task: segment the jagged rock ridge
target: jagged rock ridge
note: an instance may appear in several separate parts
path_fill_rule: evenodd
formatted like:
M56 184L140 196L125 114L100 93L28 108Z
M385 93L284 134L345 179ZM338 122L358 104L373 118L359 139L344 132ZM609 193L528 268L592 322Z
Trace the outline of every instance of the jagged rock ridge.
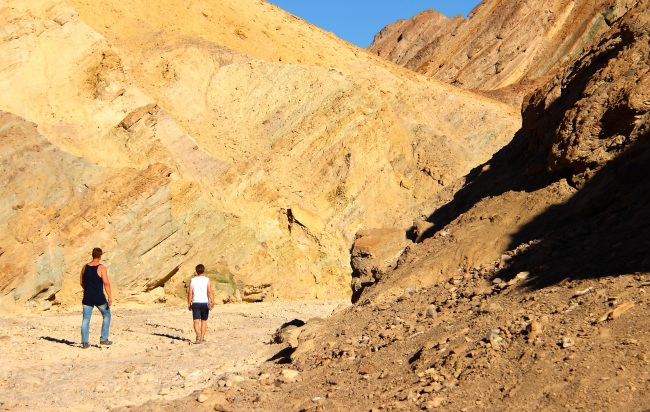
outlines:
M465 20L460 16L448 18L432 11L422 12L411 19L396 22L383 29L376 37L369 50L398 64L418 72L464 88L487 90L493 90L540 78L554 71L564 63L582 53L583 49L605 32L614 21L628 10L636 2L627 0L571 1L544 0L540 1L528 1L488 0L481 2ZM530 89L529 85L519 95Z

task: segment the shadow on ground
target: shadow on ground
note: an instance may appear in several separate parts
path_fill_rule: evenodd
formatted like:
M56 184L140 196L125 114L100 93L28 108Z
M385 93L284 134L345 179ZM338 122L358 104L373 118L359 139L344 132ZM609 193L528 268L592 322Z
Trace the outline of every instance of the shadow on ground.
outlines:
M291 363L291 355L295 352L296 348L289 347L285 347L267 360L267 362L274 362L277 364L287 364Z
M66 339L61 339L48 336L41 336L40 339L52 342L63 344L70 346L81 346L78 343L70 341Z
M172 335L168 334L160 333L152 333L152 335L167 338L174 340L182 341L187 342L192 342L190 339Z
M604 166L567 202L550 208L513 235L508 249L513 250L522 244L536 240L536 244L514 257L509 266L495 275L507 280L521 271L532 273L528 286L536 288L550 285L567 278L574 279L599 277L650 271L650 135L646 134L638 139L619 156ZM548 153L548 148L540 148L521 130L509 145L505 147L487 163L488 167L474 169L467 177L467 184L454 196L453 200L432 214L429 220L434 226L420 239L431 236L486 197L499 195L509 191L533 191L571 175L539 173L545 156L527 155L536 149Z
M509 278L521 271L529 271L532 276L528 286L544 287L567 278L571 279L592 278L650 271L650 135L645 135L618 157L599 170L595 176L566 203L552 207L525 226L513 236L509 249L514 249L519 245L536 239L540 241L524 252L515 256L508 268L499 273L498 277Z

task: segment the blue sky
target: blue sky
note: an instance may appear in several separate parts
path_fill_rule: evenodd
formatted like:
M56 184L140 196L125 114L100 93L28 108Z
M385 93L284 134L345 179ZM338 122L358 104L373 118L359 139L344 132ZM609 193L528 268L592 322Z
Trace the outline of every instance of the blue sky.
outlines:
M448 16L453 16L459 14L466 16L481 0L377 0L373 1L365 0L268 0L272 3L295 15L344 39L361 47L367 47L372 42L374 35L387 25L399 19L410 18L421 11L432 8Z

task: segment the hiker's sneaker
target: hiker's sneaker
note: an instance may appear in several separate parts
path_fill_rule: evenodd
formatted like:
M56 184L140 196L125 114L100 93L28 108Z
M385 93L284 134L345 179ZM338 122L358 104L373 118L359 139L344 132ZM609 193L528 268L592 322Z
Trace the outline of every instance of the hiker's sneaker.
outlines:
M103 340L105 341L100 341L100 344L103 345L112 345L113 343L112 341L108 340Z
M82 343L82 349L86 349L90 347L90 344L88 343Z
M201 339L199 335L196 336L195 344L199 344L201 343Z

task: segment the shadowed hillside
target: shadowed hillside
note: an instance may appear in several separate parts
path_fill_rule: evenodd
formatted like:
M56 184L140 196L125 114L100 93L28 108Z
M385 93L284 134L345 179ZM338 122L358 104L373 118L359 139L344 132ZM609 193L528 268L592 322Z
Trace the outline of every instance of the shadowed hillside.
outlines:
M644 163L647 158L648 118L647 88L648 46L643 40L648 33L638 14L639 6L578 60L532 96L523 111L523 126L511 143L498 152L485 166L480 166L468 175L465 187L456 193L453 200L437 210L429 219L432 225L420 238L427 238L474 207L479 201L513 191L534 193L550 184L564 179L577 190L575 194L534 218L513 235L507 249L512 251L521 244L535 240L542 240L525 256L536 261L530 273L543 272L557 281L572 276L596 276L649 270L644 255L647 226L643 217L648 198L645 194L648 177ZM524 270L526 263L512 269Z

